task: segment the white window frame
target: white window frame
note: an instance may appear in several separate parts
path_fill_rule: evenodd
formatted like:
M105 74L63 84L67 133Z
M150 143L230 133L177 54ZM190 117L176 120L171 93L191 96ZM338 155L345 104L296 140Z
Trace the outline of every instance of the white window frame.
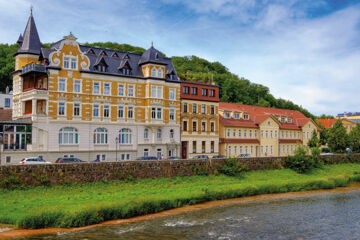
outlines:
M59 102L58 105L58 115L61 116L65 116L66 112L66 103L64 102ZM63 104L64 107L62 108L64 109L63 114L60 114L60 104Z
M135 97L135 85L128 85L127 88L127 94L128 92L127 96L130 97ZM130 88L132 90L132 94L130 94Z
M174 88L170 88L169 91L169 100L175 100L176 96L175 98L175 89Z
M124 119L122 118L124 118L124 106L118 106L118 115L117 113L118 118Z
M119 144L124 145L130 145L132 142L132 133L131 129L126 128L122 128L119 132Z
M108 105L104 105L103 108L103 117L105 118L109 118L110 116L110 106ZM106 114L105 115L106 111L107 109L107 116L105 116Z
M99 127L94 130L93 141L94 145L107 145L108 143L108 130L105 128ZM103 131L98 131L100 130L105 130Z
M111 83L109 82L104 82L103 85L103 95L109 96L110 94L111 96ZM105 88L106 90L105 86L108 84L109 85L108 88L108 93L105 93Z
M150 129L146 128L144 130L144 139L149 139L149 130Z
M79 117L80 115L81 117L81 103L74 103L73 106L73 116ZM75 105L78 105L79 107L79 114L77 115L75 115Z
M101 87L100 84L101 86L100 82L96 81L94 81L93 84L93 94L100 95L101 91ZM95 85L98 84L98 92L95 91Z
M163 71L161 67L159 67L158 72L158 76L156 77L160 78L163 78Z
M77 145L79 142L79 136L78 131L76 128L70 127L64 127L59 130L58 137L58 141L59 145ZM73 131L70 131L71 130Z
M152 67L151 72L151 77L157 77L157 74L156 67Z
M65 78L59 78L58 81L58 91L61 92L66 92L67 88L67 79ZM64 82L64 89L62 89L64 90L60 89L60 85L63 85L59 83L62 81Z
M127 118L130 119L134 119L134 115L135 109L133 106L128 106L127 111Z
M158 140L162 138L162 130L163 129L159 128L157 130L157 138Z
M118 96L125 96L125 85L123 84L118 84Z
M175 119L175 109L169 109L169 119L170 121L174 121Z
M74 79L73 84L73 92L76 93L81 93L82 91L81 92L82 88L82 81L79 79ZM76 89L77 85L79 88L79 89L77 92Z
M100 105L98 104L94 104L92 108L92 116L95 117L99 117L100 115ZM95 115L95 109L98 109L97 110L97 115ZM96 108L94 107L96 106Z

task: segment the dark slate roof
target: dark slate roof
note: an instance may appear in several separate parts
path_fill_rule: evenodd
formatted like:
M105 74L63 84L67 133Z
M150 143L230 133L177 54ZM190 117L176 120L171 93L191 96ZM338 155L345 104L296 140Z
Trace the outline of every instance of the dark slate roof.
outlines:
M166 80L169 81L179 82L174 66L172 62L171 58L163 57L160 51L156 50L153 46L144 53L145 54L140 54L125 52L114 50L96 47L91 47L83 45L79 45L81 51L88 57L90 61L90 65L89 70L82 70L85 72L90 72L122 76L129 76L127 75L123 75L120 70L122 68L127 64L130 66L131 72L130 76L135 77L142 78L144 77L141 69L141 65L149 62L157 64L165 65ZM41 48L41 53L42 57L48 59L51 52L56 51L56 49L60 48L61 43L64 39L55 42L50 49ZM95 70L95 66L99 64L103 60L107 66L107 71L103 73ZM169 74L175 74L175 80L170 80ZM155 54L158 53L159 60L155 60ZM107 56L101 56L104 51ZM91 49L95 54L89 53ZM118 57L112 57L116 53Z
M19 44L19 48L21 46L23 41L23 37L22 34L20 34L18 39L17 42Z
M144 54L147 53L141 54L131 53L113 50L95 47L91 47L82 45L80 45L80 48L90 60L90 64L89 71L98 73L100 73L93 68L102 60L106 61L107 67L107 73L109 74L123 76L119 70L124 66L127 61L132 71L131 76L138 77L144 77L141 69L141 65L140 60L147 58ZM162 56L159 50L160 55L159 57L161 62L153 62L157 64L165 65L166 73L170 73L173 72L176 77L176 72L172 62L170 58L166 58ZM171 81L179 81L177 80L170 80L168 76L166 76L166 80ZM88 54L91 48L95 54ZM105 52L107 56L103 56L99 55L103 52ZM119 57L112 57L115 52ZM127 54L128 58L124 59ZM61 43L55 43L56 45ZM151 49L150 48L147 52Z
M163 57L162 53L156 49L152 46L148 50L143 53L139 61L139 63L140 65L148 63L164 64L165 65L167 64Z
M17 54L22 53L40 54L41 48L41 44L40 40L32 13L29 18L23 35L23 39L22 43L17 52Z

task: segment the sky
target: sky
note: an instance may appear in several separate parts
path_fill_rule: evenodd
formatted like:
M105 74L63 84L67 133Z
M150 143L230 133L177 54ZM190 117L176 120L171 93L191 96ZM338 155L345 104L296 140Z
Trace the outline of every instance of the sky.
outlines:
M78 39L78 43L110 41L130 44L148 49L153 41L155 47L169 56L184 56L195 55L208 60L221 62L232 72L253 82L267 86L275 97L290 100L317 115L324 113L333 115L347 111L360 111L360 0L204 0L121 0L115 1L99 0L0 0L0 43L15 43L18 37L24 30L32 4L33 13L42 43L56 42L71 31Z

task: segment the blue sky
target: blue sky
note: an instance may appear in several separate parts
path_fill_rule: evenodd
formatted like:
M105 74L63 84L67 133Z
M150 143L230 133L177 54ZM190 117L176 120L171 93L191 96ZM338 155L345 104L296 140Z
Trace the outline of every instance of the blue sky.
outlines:
M335 114L346 111L360 111L359 91L360 87L360 0L249 0L160 0L156 1L134 0L109 1L81 0L74 1L66 0L58 1L40 0L0 0L0 43L14 43L23 31L29 14L30 5L34 5L34 16L42 42L55 42L71 31L77 36L79 42L110 41L129 44L146 48L154 41L154 46L169 56L195 55L213 61L220 61L233 73L269 87L273 96L291 100L315 114Z

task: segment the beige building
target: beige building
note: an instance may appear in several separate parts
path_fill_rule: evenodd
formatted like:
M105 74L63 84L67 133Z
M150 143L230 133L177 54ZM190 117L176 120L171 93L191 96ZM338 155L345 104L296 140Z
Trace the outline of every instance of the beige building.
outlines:
M210 157L213 156L218 155L219 151L218 149L219 145L219 120L218 115L219 87L215 85L195 82L187 81L182 81L181 84L181 142L181 158L185 159L188 158L192 158L198 155L206 155Z
M318 127L312 119L306 117L298 111L281 109L269 108L246 105L219 102L219 134L220 144L219 148L220 154L229 157L233 157L245 154L252 157L277 156L285 156L293 154L296 147L297 143L306 144L311 137L314 129L317 131Z

